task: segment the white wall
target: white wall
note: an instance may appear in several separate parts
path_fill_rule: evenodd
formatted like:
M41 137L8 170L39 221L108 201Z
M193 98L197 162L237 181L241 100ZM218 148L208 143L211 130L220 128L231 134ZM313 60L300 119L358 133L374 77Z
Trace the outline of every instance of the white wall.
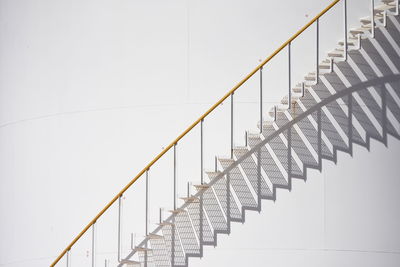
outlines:
M0 266L47 266L68 243L123 186L186 127L228 90L313 16L331 1L195 1L159 0L137 1L58 1L0 0ZM231 237L220 237L218 249L206 249L204 260L193 260L194 266L242 265L257 260L257 265L272 262L279 266L288 266L294 263L345 265L349 262L374 264L374 260L382 260L388 267L399 262L400 245L395 225L400 220L395 208L399 200L396 192L398 167L393 162L398 154L399 142L392 139L388 150L376 143L370 154L360 148L351 160L342 155L336 168L328 164L323 174L311 173L308 184L296 183L292 192L278 192L278 202L265 204L261 215L248 213L245 226L235 225ZM214 155L227 155L229 146L228 105L224 105L205 123L206 169L212 169ZM152 193L150 223L157 222L158 207L172 208L172 170L170 154L150 171ZM242 144L244 129L255 129L257 121L257 77L236 94L235 112L236 116L235 143ZM198 128L178 146L179 196L186 194L186 180L199 181L198 145ZM286 52L265 67L265 105L279 101L286 91ZM143 236L143 180L126 195L124 232L126 236L133 231ZM309 29L303 38L293 44L294 82L313 69L313 29ZM98 229L99 262L115 256L116 248L115 234L116 219L114 206ZM342 36L341 9L338 5L321 23L321 56L333 47ZM368 0L349 0L350 25L356 25L358 18L368 14ZM88 240L82 240L81 249L72 252L75 263L87 260ZM377 182L376 174L385 179L386 183ZM344 178L351 186L342 188ZM125 240L124 245L126 251L130 240ZM376 251L360 253L352 250Z

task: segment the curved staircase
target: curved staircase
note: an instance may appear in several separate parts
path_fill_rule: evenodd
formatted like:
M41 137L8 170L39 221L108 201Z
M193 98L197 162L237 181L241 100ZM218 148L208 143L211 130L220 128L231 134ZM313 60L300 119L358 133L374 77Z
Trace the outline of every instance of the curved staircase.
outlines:
M328 54L328 58L320 61L318 70L310 73L285 96L279 105L269 111L258 124L259 132L246 132L245 146L232 147L232 155L228 158L216 157L214 172L205 172L207 180L195 185L196 193L183 198L183 204L170 211L170 216L160 221L159 226L146 236L129 254L119 260L119 266L188 266L190 257L203 257L203 246L216 246L218 234L230 234L232 222L245 222L246 210L261 211L262 199L276 200L276 188L291 189L293 178L307 180L307 168L322 170L322 159L336 162L338 150L351 154L354 143L369 149L371 137L386 145L388 134L400 140L400 17L398 13L398 1L383 0L381 5L375 6L373 28L370 17L361 18L361 27L349 30L346 42L340 41L335 49Z

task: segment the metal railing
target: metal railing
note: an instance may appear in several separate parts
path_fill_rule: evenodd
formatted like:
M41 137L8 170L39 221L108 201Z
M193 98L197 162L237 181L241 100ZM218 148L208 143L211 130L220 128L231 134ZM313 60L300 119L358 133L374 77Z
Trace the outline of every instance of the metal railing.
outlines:
M234 118L233 114L234 100L233 96L235 92L239 88L258 72L260 72L260 90L259 94L260 102L260 131L262 131L263 115L262 72L265 65L280 52L287 47L288 51L289 84L288 104L290 109L291 103L291 43L301 34L312 25L316 22L316 35L317 53L316 70L315 74L316 78L316 82L318 82L319 67L319 19L334 6L341 1L343 2L344 34L344 50L343 57L346 61L347 53L347 9L346 0L335 0L300 29L254 69L221 98L165 148L126 185L86 226L59 255L50 266L53 267L66 255L67 266L70 266L70 250L81 237L92 227L92 266L95 267L95 247L94 243L95 237L95 225L98 220L117 200L119 204L119 209L118 240L120 236L121 199L123 195L143 174L146 174L146 235L148 232L148 173L151 167L173 147L174 153L174 209L176 209L176 147L181 139L189 133L195 127L200 123L201 139L201 182L203 185L203 123L206 117L216 109L221 104L230 97L230 132L230 154L233 158L233 134ZM118 251L118 261L121 262L121 246L119 240ZM372 0L372 11L374 7L374 1ZM395 11L398 12L398 6Z

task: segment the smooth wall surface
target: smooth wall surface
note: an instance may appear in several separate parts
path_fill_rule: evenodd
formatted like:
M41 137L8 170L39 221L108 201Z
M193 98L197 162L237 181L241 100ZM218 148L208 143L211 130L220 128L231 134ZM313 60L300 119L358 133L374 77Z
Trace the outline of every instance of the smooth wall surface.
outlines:
M201 114L275 49L328 4L328 0L282 1L253 0L249 1L138 0L102 1L0 0L0 266L47 266L112 197L158 153ZM247 212L245 225L232 224L232 235L218 237L218 248L206 248L204 258L191 261L192 266L264 266L268 264L279 266L305 265L310 266L398 266L400 261L399 202L399 140L390 139L388 148L373 141L370 152L355 146L354 158L340 153L338 164L324 163L323 173L310 172L307 183L296 181L291 192L279 191L276 203L264 202L261 214ZM158 220L158 208L172 209L172 157L171 152L150 171L150 229ZM212 170L214 155L227 155L229 151L229 104L221 106L205 123L205 170ZM235 96L235 144L243 144L244 130L256 130L258 118L258 77L254 77ZM197 128L178 146L178 196L186 195L186 181L199 182L199 129ZM123 254L129 253L129 233L135 232L138 240L144 235L144 184L142 179L125 195ZM284 50L265 69L265 107L278 103L287 90L287 55ZM310 28L293 45L293 78L294 84L315 67L315 28ZM97 261L101 267L106 259L116 262L116 208L112 207L97 229L98 244ZM342 6L338 5L321 20L321 59L343 38ZM369 0L348 0L350 27L358 25L358 19L369 14ZM82 240L72 252L72 267L90 263L90 234Z

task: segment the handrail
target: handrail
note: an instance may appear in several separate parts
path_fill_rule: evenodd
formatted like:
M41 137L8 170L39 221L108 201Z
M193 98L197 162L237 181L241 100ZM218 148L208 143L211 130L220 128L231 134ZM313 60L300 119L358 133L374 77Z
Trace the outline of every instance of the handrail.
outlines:
M89 223L73 240L62 252L55 260L50 266L54 267L59 261L85 233L114 203L120 197L125 193L128 188L133 184L147 171L167 152L175 145L177 145L179 141L197 125L202 121L215 109L222 103L239 88L248 80L267 63L296 38L316 21L334 6L342 0L335 0L323 10L304 26L285 42L268 57L262 62L251 72L222 97L222 98L211 107L172 142L164 149L144 168L110 201Z

